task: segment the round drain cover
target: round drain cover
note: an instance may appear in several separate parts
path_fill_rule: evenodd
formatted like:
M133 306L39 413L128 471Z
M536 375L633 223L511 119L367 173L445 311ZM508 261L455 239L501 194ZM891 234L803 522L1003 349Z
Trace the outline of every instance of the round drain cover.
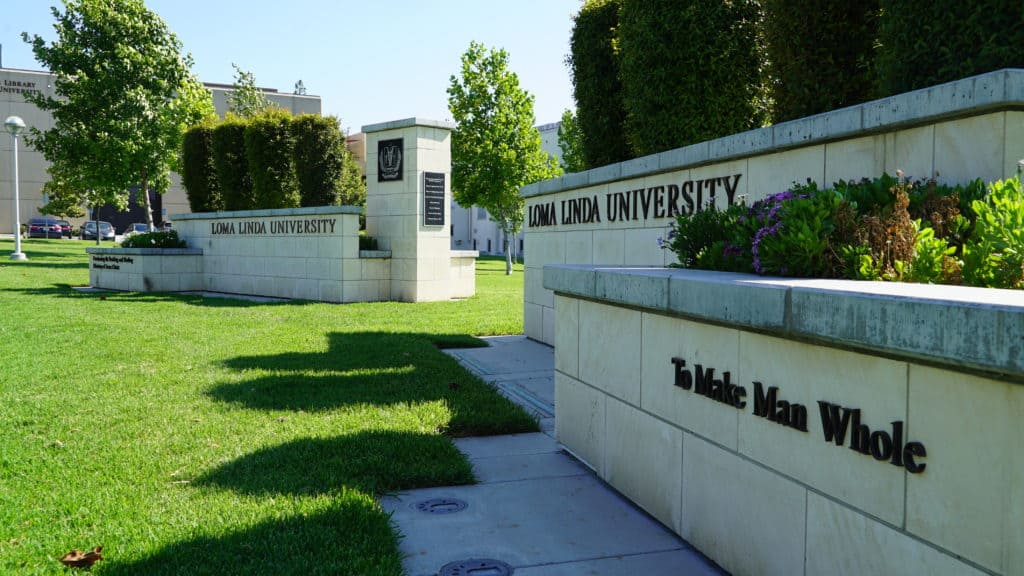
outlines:
M413 507L422 512L432 514L449 514L459 512L466 509L469 505L466 501L455 498L435 498L417 502Z
M509 576L513 574L513 568L509 565L503 562L492 559L471 559L449 563L442 567L437 576Z

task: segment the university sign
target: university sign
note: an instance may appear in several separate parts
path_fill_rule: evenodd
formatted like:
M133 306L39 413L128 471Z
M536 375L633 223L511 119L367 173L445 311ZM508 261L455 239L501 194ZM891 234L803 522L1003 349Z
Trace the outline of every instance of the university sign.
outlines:
M538 228L566 225L645 220L675 217L681 215L689 215L715 203L716 199L724 196L730 206L737 202L737 190L742 174L728 176L684 181L679 184L670 184L606 193L603 199L595 195L536 204L529 207L529 227Z

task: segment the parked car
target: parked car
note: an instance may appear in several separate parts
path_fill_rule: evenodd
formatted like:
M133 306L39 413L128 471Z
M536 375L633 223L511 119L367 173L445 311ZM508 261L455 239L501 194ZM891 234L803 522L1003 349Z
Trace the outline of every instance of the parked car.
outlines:
M96 221L85 221L81 228L80 237L83 240L96 240ZM109 222L103 221L99 221L100 239L102 241L104 240L115 241L115 232L113 227Z
M47 218L31 218L28 225L28 238L61 238L63 233L62 229L58 221L54 218Z
M63 236L68 238L72 238L72 226L70 222L66 220L58 220L57 222L61 227Z
M133 235L142 233L146 233L150 231L148 225L145 223L133 223L126 228L124 232L124 238L127 238Z
M172 230L173 230L173 226L172 222L168 221L166 221L161 224L158 231L164 232L168 232Z

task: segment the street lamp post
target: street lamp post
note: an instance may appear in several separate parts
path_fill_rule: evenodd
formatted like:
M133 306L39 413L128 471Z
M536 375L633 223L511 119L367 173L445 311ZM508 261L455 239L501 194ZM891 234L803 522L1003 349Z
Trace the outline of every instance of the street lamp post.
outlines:
M11 134L12 140L12 184L14 209L13 213L14 217L14 226L15 250L10 256L10 260L27 260L26 255L21 250L20 210L19 197L18 154L18 135L24 130L26 126L23 120L17 116L10 116L5 120L4 125L7 132Z

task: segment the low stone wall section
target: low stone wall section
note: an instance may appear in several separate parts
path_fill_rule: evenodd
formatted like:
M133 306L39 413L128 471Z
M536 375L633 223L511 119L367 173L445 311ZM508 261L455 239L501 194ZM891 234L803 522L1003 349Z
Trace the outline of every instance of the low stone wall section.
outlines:
M1021 292L940 286L783 279L701 271L580 266L547 266L543 285L554 292L557 438L611 484L733 574L1024 574L1024 455L1017 445L1024 416L1024 296Z
M170 292L203 290L203 274L202 251L197 249L106 248L90 247L85 250L90 256L90 286L125 291L163 291Z

